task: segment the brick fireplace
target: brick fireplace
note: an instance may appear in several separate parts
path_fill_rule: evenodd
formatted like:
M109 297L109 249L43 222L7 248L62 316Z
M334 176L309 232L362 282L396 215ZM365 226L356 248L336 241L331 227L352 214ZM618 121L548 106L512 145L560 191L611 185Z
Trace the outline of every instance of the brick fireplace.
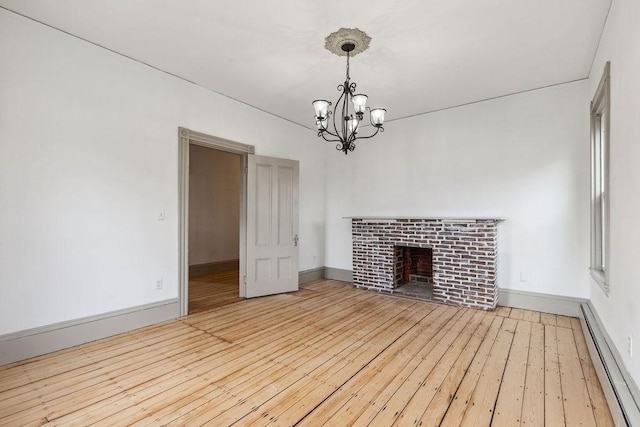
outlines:
M353 217L352 222L353 254L353 278L355 286L395 294L399 287L408 281L423 282L432 288L432 299L436 301L477 308L492 309L496 308L498 291L496 279L497 267L497 224L501 219L495 218L461 219L433 218L377 218Z

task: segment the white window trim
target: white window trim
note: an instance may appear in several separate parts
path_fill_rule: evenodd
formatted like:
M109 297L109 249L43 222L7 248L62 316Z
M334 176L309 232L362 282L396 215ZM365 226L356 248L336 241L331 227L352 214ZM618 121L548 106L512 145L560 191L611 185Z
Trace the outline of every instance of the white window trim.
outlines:
M591 238L590 242L591 252L590 270L592 276L608 297L610 292L609 279L609 238L610 234L609 219L610 201L609 185L610 117L610 62L606 62L603 73L590 106L591 162L590 168L591 172ZM598 163L601 163L601 174L597 173ZM595 211L600 207L602 209L599 216ZM599 182L603 176L604 186ZM596 153L600 150L602 159ZM601 217L601 224L597 221ZM598 203L598 198L603 199ZM603 146L601 150L599 144Z

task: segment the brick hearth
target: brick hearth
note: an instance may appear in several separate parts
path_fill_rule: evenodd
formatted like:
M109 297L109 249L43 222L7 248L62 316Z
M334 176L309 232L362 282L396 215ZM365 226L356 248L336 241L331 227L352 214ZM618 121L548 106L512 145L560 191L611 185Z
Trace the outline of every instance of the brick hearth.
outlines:
M452 219L412 218L384 219L352 218L353 258L353 275L354 285L358 287L393 293L396 276L394 269L394 254L397 246L424 248L432 248L433 299L437 301L470 307L493 309L497 306L498 289L496 280L497 268L497 223L502 219Z

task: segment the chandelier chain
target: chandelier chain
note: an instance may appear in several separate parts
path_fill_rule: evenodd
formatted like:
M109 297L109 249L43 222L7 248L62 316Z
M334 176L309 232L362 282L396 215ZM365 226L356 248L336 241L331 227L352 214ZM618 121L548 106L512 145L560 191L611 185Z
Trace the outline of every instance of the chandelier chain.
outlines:
M350 52L347 52L347 59L346 74L346 78L348 82L350 79L350 60L349 62L350 56Z

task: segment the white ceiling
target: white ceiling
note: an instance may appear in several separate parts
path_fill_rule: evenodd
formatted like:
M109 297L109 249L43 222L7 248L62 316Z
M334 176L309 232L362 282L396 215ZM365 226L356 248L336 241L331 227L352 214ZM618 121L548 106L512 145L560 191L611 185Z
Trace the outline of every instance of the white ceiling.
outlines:
M504 95L582 79L588 76L611 0L360 0L344 1L279 0L265 1L251 0L0 0L1 6L248 104L309 128L314 128L312 100L322 98L335 101L338 96L336 86L344 81L345 59L324 50L324 38L341 27L360 28L372 38L370 48L351 60L351 77L358 85L358 91L368 94L370 107L387 107L387 121Z

